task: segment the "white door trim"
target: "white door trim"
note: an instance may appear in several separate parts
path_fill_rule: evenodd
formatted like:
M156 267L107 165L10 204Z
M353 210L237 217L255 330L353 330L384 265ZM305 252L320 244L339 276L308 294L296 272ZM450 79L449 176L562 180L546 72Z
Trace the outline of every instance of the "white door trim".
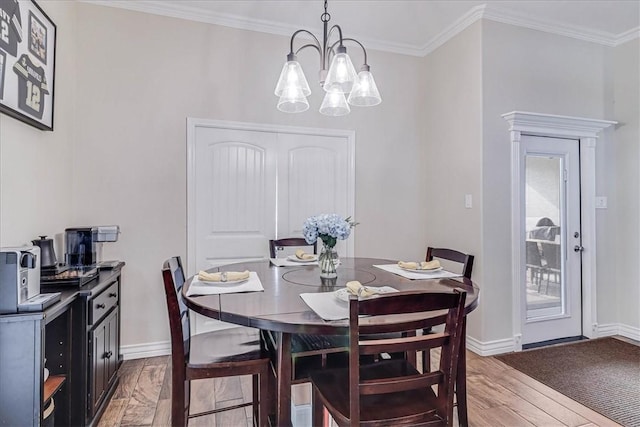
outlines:
M519 155L522 135L554 137L579 140L581 181L581 222L582 244L584 248L582 267L582 324L583 334L589 338L597 336L596 286L596 257L595 180L596 161L595 156L596 140L600 132L618 122L528 112L515 111L501 115L510 124L511 154L511 191L512 283L512 320L515 350L522 351L522 308L520 303L522 296L521 288L523 267L525 263L525 255L521 248L520 240L524 232L524 222L519 214L524 204L524 195L521 190L520 181L524 171L520 168Z
M339 213L355 218L355 131L349 130L327 129L251 123L195 118L187 117L187 224L195 224L195 131L197 127L215 128L264 132L323 136L334 137L342 137L347 139L348 147L347 146L348 157L347 212ZM196 241L195 231L193 227L187 227L187 260L185 264L188 276L194 274L196 267L195 263ZM348 258L354 256L354 245L356 230L354 229L350 238L345 241Z

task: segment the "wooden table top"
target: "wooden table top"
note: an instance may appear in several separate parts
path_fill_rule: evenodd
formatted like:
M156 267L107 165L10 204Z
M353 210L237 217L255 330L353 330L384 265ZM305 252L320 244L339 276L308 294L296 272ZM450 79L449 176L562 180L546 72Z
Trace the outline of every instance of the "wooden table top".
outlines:
M401 291L419 290L437 292L449 291L455 288L466 290L466 313L470 312L477 306L479 290L470 280L462 278L411 280L375 267L372 265L385 264L396 264L398 261L370 258L341 258L341 263L337 269L338 277L335 282L321 282L319 266L313 265L294 267L278 267L271 264L270 260L232 264L220 267L218 271L255 271L260 279L264 288L264 292L256 292L184 297L186 305L196 312L211 318L240 325L281 332L315 334L346 334L348 330L348 320L332 321L325 321L309 308L300 297L300 293L331 292L344 287L348 281L359 280L363 285L376 286L391 286ZM182 290L184 296L191 282L190 278Z

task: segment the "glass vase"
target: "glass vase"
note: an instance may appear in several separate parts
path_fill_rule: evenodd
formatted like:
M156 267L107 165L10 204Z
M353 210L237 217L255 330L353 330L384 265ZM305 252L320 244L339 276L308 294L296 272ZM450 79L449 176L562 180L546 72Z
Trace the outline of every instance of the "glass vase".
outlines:
M332 279L337 278L336 266L338 262L338 255L334 248L323 243L320 255L319 254L318 262L320 269L320 278Z

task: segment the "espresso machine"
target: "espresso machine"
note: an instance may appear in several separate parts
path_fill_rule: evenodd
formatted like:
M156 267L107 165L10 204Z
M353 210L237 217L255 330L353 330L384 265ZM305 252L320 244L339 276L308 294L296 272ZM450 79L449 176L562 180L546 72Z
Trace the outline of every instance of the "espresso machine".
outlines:
M42 310L60 299L60 294L54 295L46 295L40 294L40 248L36 246L25 246L23 247L16 247L0 248L0 314L16 313L20 311L35 311Z

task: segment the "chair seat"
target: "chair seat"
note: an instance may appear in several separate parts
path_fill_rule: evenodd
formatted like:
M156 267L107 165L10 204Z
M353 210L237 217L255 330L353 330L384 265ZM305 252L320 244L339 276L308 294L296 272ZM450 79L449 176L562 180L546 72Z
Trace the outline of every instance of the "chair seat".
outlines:
M361 424L396 425L434 422L438 423L443 421L435 412L436 395L430 387L424 389L390 393L382 395L361 396L360 407ZM333 369L311 373L312 381L325 405L333 405L333 416L339 424L347 422L350 410L349 387L349 369ZM362 366L360 370L361 380L378 379L403 375L413 375L419 373L415 368L404 360L390 360ZM330 400L325 399L325 396L331 396Z
M261 350L259 330L246 327L235 327L228 329L204 333L192 336L191 341L188 365L191 368L207 367L207 365L213 364L237 362L244 362L252 360L260 361L268 356Z

